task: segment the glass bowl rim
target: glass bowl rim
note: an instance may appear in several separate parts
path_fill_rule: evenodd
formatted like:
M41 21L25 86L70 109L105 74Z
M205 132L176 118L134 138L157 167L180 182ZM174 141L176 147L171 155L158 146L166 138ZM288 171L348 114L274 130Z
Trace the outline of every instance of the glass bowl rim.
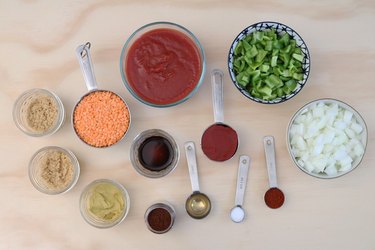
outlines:
M162 21L152 22L144 25L134 31L126 41L122 48L120 56L120 72L123 83L130 93L135 98L142 103L152 107L163 108L175 106L184 102L191 98L198 90L203 83L206 70L206 58L203 47L196 36L189 30L183 26L172 22ZM144 100L139 96L135 92L131 87L126 78L126 73L124 70L125 62L124 64L125 50L129 47L130 43L135 36L140 32L145 29L149 27L157 26L158 25L164 25L174 27L183 31L187 33L197 48L199 52L201 60L202 65L201 69L202 69L197 85L193 88L189 94L183 98L175 102L166 104L157 104Z
M28 169L28 173L31 184L40 192L45 194L52 195L62 194L66 193L72 189L76 184L78 181L80 174L80 165L78 160L74 153L68 149L56 146L47 146L40 149L34 153L29 162ZM70 159L72 162L74 170L73 178L71 182L66 188L56 191L48 191L38 185L34 179L33 168L35 167L33 163L34 163L35 158L40 154L48 150L55 150L64 152Z
M79 203L80 211L81 215L86 222L92 226L96 227L101 229L110 228L121 223L126 217L128 214L130 207L130 197L128 192L126 188L119 182L115 180L111 179L110 179L100 178L102 179L97 179L93 181L86 185L84 189L82 191L80 196ZM85 202L85 197L90 190L91 188L100 183L108 183L117 187L121 192L126 203L126 207L120 217L116 220L106 223L99 224L89 219L92 217L85 211L86 206L84 200Z
M13 105L12 115L14 123L15 123L16 127L20 130L25 134L29 136L36 137L41 137L54 134L55 133L61 128L64 123L65 119L65 109L63 104L61 100L58 95L51 91L43 88L33 88L23 92L18 96ZM47 95L53 97L57 104L58 114L56 124L46 131L41 133L35 133L27 131L20 123L19 119L17 118L18 116L16 107L17 107L19 103L26 95L34 93L39 93L41 92L47 94Z
M303 172L313 177L321 179L334 179L350 173L360 165L365 155L368 143L368 128L366 123L361 114L349 104L343 101L333 98L320 98L311 101L305 104L296 111L293 115L289 121L287 128L287 133L286 137L287 149L290 157L291 157L294 164L298 168ZM296 117L305 109L315 103L321 102L321 101L325 102L336 103L339 105L342 104L345 109L349 106L349 111L354 111L353 114L358 116L360 119L359 123L363 123L364 127L363 130L365 141L364 146L364 152L362 156L356 165L351 167L349 170L336 175L331 176L309 172L298 164L291 150L290 139L290 135L289 135L291 127Z

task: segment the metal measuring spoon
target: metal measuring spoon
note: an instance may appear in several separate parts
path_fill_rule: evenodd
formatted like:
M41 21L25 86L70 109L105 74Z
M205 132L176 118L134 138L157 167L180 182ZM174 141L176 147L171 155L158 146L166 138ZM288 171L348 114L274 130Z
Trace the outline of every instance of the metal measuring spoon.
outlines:
M232 208L230 212L230 217L233 222L239 223L243 221L245 217L245 212L243 208L242 209L244 198L244 196L246 188L247 178L249 169L250 161L250 157L245 155L241 156L240 157L238 171L235 202L235 207Z
M210 159L214 161L225 161L231 158L236 153L238 146L238 136L235 130L228 125L224 123L223 102L223 72L218 69L214 69L211 74L212 89L212 93L214 116L214 121L215 123L206 129L202 136L201 143L202 149L205 155Z
M263 140L264 141L264 145L266 161L267 168L270 188L265 194L264 199L267 206L274 209L281 207L284 203L285 197L282 191L278 188L277 181L276 165L275 148L274 137L272 136L265 136Z
M192 188L193 192L187 199L185 205L186 210L189 215L193 218L197 219L201 219L207 216L211 209L211 204L210 200L206 194L200 192L199 185L198 177L197 164L195 148L194 142L186 142L184 146L185 146L186 155L189 171Z

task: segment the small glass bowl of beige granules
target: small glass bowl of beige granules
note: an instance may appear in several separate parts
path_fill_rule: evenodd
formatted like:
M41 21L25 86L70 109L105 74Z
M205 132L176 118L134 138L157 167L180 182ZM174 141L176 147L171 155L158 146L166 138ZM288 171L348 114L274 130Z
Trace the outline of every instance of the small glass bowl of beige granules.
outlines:
M55 94L47 90L35 88L27 91L20 95L16 101L13 108L13 118L17 127L26 134L31 136L38 137L53 134L61 127L64 121L65 117L64 107L59 97Z
M39 191L43 193L53 195L67 192L74 187L78 180L80 172L79 162L73 153L69 150L55 146L47 146L37 151L33 156L29 164L29 178L34 187Z

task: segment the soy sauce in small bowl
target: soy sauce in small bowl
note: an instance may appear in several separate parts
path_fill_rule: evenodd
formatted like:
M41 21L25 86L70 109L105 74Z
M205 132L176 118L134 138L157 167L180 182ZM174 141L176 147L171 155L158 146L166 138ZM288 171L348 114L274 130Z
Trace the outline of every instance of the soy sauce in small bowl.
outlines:
M141 132L133 141L130 151L130 158L133 166L138 173L149 178L159 178L171 173L177 165L179 158L179 149L177 144L171 135L164 131L159 129L152 129Z
M165 138L161 136L152 136L143 141L139 148L139 159L141 164L146 168L152 171L160 171L167 168L171 164L173 160L173 149L171 143Z

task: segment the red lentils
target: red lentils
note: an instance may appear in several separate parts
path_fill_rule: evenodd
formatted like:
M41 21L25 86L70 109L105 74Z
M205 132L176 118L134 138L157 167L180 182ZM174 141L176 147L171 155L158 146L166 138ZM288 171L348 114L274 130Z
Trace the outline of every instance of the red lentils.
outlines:
M74 111L73 120L74 128L77 134L83 141L92 146L99 147L104 147L112 145L119 141L124 135L129 128L130 120L130 113L124 101L117 95L109 91L95 91L85 96L80 102L79 102Z

